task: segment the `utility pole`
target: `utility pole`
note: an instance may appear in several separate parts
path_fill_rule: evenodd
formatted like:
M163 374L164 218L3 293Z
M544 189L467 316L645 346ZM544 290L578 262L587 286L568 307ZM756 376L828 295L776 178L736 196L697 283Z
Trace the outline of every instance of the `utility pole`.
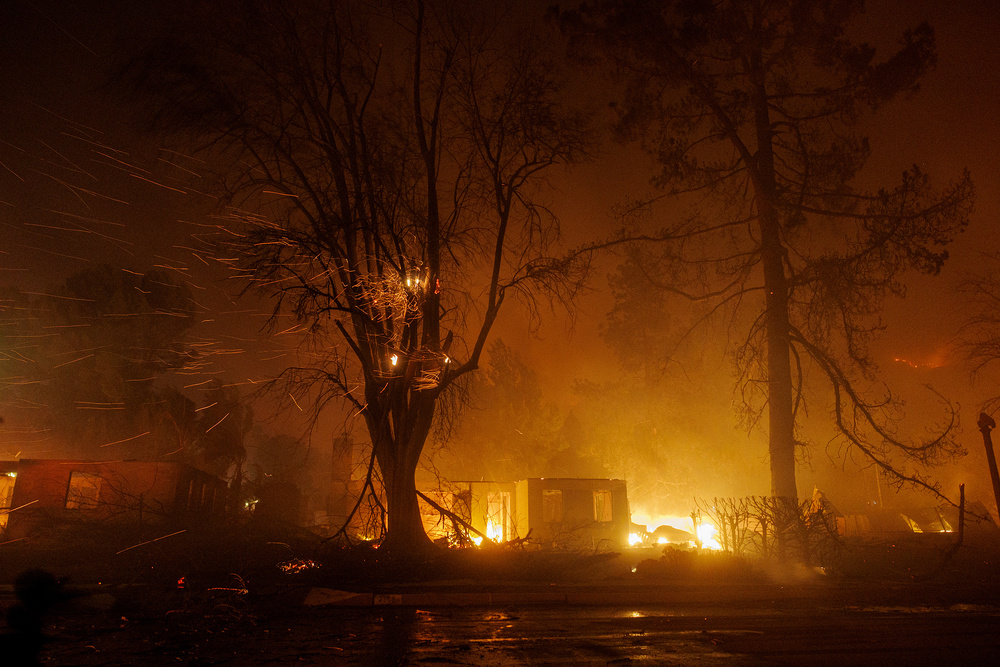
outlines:
M991 436L991 430L996 427L996 423L994 419L985 413L981 413L978 420L978 425L983 437L995 498L998 513L1000 513L1000 472L999 474ZM1000 515L997 520L1000 521Z

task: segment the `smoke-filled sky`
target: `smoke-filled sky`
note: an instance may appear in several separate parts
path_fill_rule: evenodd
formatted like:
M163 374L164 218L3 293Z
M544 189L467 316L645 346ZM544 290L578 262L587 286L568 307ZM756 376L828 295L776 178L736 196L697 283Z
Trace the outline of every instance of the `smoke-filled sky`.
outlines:
M3 0L0 11L0 282L36 292L97 261L138 271L159 265L191 283L205 323L194 333L220 354L207 370L237 382L263 359L275 364L282 344L256 342L254 311L262 307L230 300L231 285L222 284L191 248L190 235L211 222L213 198L192 188L190 175L205 167L195 156L172 152L145 136L136 118L111 95L105 78L119 60L115 45L143 33L147 3L45 0ZM992 0L886 0L871 3L857 34L878 44L925 20L937 30L938 62L914 97L892 103L866 126L874 150L863 179L872 184L894 184L902 170L915 163L941 182L956 178L968 166L978 190L971 228L950 247L951 257L940 277L909 277L907 299L891 301L884 315L888 328L875 351L886 381L910 400L923 416L935 407L921 388L927 383L962 406L962 442L971 452L964 461L938 474L946 486L968 481L970 497L987 501L991 496L975 423L981 401L998 393L994 375L970 385L968 368L955 348L955 337L966 315L957 287L966 273L982 265L981 253L993 251L1000 208L1000 171L995 154L1000 142L1000 98L998 94L1000 11ZM571 326L562 310L544 314L538 335L528 334L522 312L508 311L497 333L536 370L547 399L569 408L580 400L569 390L573 379L607 380L620 372L599 335L610 302L602 275L595 276L594 293L583 300ZM596 161L558 173L551 205L562 219L568 247L598 238L610 221L610 208L625 197L647 194L647 160L633 149L606 142ZM800 493L829 478L805 467L800 473ZM743 437L734 447L761 447L762 439ZM811 465L826 469L824 452L816 452ZM712 369L725 387L726 362ZM706 415L678 414L678 421L704 419ZM767 491L762 464L758 492ZM548 3L525 2L534 11ZM672 215L667 204L656 215ZM610 271L614 262L606 260L601 270ZM732 422L728 414L710 418Z

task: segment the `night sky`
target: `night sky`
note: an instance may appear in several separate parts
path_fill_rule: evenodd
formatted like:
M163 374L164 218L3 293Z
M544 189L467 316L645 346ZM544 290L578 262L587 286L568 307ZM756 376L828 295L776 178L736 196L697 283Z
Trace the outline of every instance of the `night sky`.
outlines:
M147 137L135 114L116 100L105 79L120 61L118 45L141 34L149 18L143 9L156 3L43 0L0 0L0 273L0 282L37 292L98 261L140 272L157 265L190 282L206 321L192 333L222 350L245 349L246 353L220 355L211 370L239 384L280 346L271 341L255 342L263 310L261 303L235 303L226 295L233 287L216 281L220 275L190 252L189 235L208 223L214 202L191 176L205 167L199 158ZM983 375L974 387L954 340L966 314L956 289L966 273L983 266L982 253L995 251L1000 180L996 151L1000 143L1000 98L998 94L1000 11L992 0L899 0L868 3L866 20L856 31L874 42L927 19L937 31L938 64L915 97L894 102L865 126L874 150L862 181L872 184L895 184L901 171L915 162L942 184L970 168L978 194L970 229L950 247L951 257L940 277L909 277L907 299L891 301L885 315L888 329L875 353L887 381L917 406L932 406L921 387L928 383L962 406L963 429L960 438L971 454L957 465L936 473L946 486L966 481L971 498L986 501L991 497L976 420L982 401L999 393L996 375ZM585 300L572 327L560 311L546 315L537 336L528 335L521 312L507 311L496 334L515 347L537 371L549 398L569 408L575 400L568 387L574 378L607 379L618 372L598 333L609 302L600 271L592 295ZM568 247L597 238L608 224L610 207L625 196L647 193L646 159L630 148L607 143L596 161L558 174L552 206L562 218ZM808 493L814 484L837 476L800 470L799 493ZM761 438L741 435L746 446L761 446Z

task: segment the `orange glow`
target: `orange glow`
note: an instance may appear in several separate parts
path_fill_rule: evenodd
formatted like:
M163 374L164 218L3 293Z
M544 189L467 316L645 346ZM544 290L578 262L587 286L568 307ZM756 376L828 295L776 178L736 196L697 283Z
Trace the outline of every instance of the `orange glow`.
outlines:
M486 534L489 539L495 542L501 542L503 539L503 524L495 523L490 519L488 517L486 525Z
M702 521L698 527L697 533L698 537L701 542L702 548L712 550L721 550L721 546L715 538L718 529L713 524Z
M914 361L901 357L894 357L894 362L903 364L915 369L934 369L946 366L949 354L947 349L939 349L929 354L921 361Z
M694 540L689 540L681 542L675 541L665 536L652 537L653 533L661 526L666 526L695 535L695 529L690 516L668 515L654 515L640 511L632 513L632 523L646 526L647 534L635 533L630 534L629 541L630 546L635 546L644 543L654 543L658 545L676 544L687 547L693 547L698 546ZM715 538L717 527L704 518L698 523L697 536L701 543L701 549L718 550L722 547Z

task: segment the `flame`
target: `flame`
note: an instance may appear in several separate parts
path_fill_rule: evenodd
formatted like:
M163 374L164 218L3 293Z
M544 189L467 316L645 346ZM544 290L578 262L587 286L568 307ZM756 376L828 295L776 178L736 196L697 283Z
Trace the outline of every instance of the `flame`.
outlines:
M632 533L629 537L630 546L641 545L651 539L650 535L660 526L668 526L697 536L697 540L701 542L701 548L711 550L721 550L721 545L715 538L718 531L716 526L703 518L699 523L696 531L690 516L670 515L652 515L640 511L632 514L632 522L641 525L645 524L649 533ZM656 545L665 545L671 543L667 537L660 537L656 539ZM694 540L690 540L683 546L694 547L698 546Z
M502 524L494 523L491 519L487 519L486 532L487 537L494 542L500 542L503 538L503 528Z
M721 544L715 538L717 531L716 526L710 523L702 521L698 526L697 535L701 543L702 548L712 550L721 550Z
M668 525L683 530L693 531L690 516L662 514L651 514L641 510L631 512L631 521L636 524L645 525L651 531L662 525Z

